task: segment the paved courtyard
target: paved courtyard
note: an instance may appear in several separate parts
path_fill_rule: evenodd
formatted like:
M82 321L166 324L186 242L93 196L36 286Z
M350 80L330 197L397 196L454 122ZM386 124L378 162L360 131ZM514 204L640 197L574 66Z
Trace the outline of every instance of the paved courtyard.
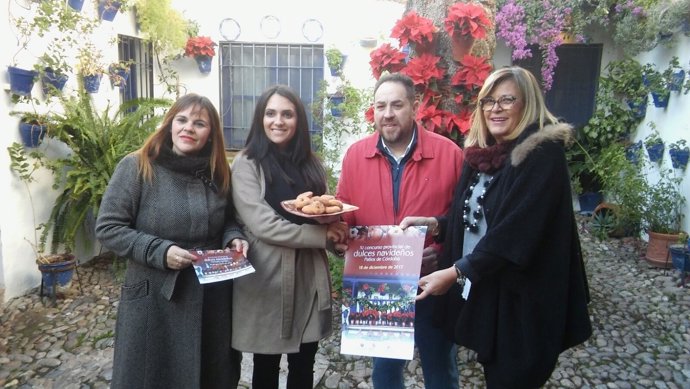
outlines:
M562 354L557 368L546 388L690 388L690 289L677 287L679 275L672 270L652 268L641 259L645 243L635 239L599 241L588 234L581 219L583 245L592 296L590 311L595 333L586 343ZM0 388L67 389L108 388L112 373L113 335L116 311L119 295L119 282L110 260L97 258L79 268L79 275L64 298L58 300L55 306L39 299L37 291L0 305ZM369 358L341 355L339 347L340 336L338 331L323 342L316 359L315 388L342 389L371 389L371 364ZM472 352L462 348L458 352L462 388L483 388L482 374ZM421 366L416 358L408 363L406 371L406 388L423 389ZM240 387L248 389L251 372L251 355L246 355L243 362L243 375ZM77 288L81 283L82 293Z

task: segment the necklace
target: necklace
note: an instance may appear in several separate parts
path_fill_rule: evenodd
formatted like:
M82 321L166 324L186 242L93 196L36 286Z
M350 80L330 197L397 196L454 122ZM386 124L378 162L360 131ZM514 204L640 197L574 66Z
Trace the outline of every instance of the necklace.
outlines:
M493 176L488 176L484 182L481 194L476 199L477 207L473 212L470 206L470 200L471 202L473 192L480 179L481 172L478 171L475 176L471 179L470 183L465 193L465 198L463 208L463 225L466 231L477 233L479 230L479 222L483 217L483 203L487 189L493 178ZM472 220L470 222L470 215L472 216Z

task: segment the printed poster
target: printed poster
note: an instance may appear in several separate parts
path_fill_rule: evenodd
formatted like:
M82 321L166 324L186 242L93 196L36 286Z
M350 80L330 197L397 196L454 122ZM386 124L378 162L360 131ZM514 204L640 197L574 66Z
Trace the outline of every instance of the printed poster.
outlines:
M200 258L192 263L200 284L204 284L228 280L240 277L255 272L255 270L251 264L243 254L235 250L226 251L222 249L216 250L191 250L189 251Z
M395 225L359 226L350 228L350 239L345 256L345 264L343 272L343 292L341 304L341 353L346 354L412 360L414 351L414 336L415 298L417 291L426 231L426 227L410 227L404 230Z

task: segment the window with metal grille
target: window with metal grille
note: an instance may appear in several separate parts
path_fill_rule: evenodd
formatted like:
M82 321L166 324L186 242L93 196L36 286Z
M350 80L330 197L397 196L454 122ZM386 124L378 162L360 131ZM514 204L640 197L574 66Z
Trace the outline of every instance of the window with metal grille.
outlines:
M285 44L220 42L221 78L221 115L226 143L226 148L235 150L243 148L248 135L255 106L260 95L267 87L277 84L285 84L294 89L299 95L306 108L311 135L321 137L322 129L313 121L311 106L316 98L320 84L324 77L324 56L323 45L303 44Z
M120 90L121 100L124 102L139 98L150 98L154 97L153 90L153 69L152 46L141 39L122 35L118 35L118 41L119 61L131 61L130 69L130 73L125 87Z

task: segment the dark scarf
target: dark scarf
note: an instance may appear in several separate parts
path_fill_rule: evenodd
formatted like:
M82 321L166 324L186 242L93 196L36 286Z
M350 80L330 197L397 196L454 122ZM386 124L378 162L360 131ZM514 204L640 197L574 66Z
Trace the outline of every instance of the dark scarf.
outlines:
M299 166L295 164L290 157L290 153L276 149L271 151L273 157L266 157L266 164L261 165L270 170L270 180L268 175L264 172L266 189L264 198L269 205L279 214L291 222L297 224L313 224L317 223L313 220L295 215L287 211L282 207L281 201L293 199L299 194L315 188L308 188ZM322 193L313 193L319 195Z
M464 160L475 170L489 174L493 174L502 167L508 157L510 152L515 145L516 141L509 141L511 142L499 143L483 148L476 146L472 146L464 148Z
M219 190L211 178L210 163L210 158L211 150L210 145L205 146L196 156L183 156L175 154L172 150L172 142L170 138L164 142L160 149L160 153L156 159L157 163L166 168L173 171L190 175L200 180L215 193Z

